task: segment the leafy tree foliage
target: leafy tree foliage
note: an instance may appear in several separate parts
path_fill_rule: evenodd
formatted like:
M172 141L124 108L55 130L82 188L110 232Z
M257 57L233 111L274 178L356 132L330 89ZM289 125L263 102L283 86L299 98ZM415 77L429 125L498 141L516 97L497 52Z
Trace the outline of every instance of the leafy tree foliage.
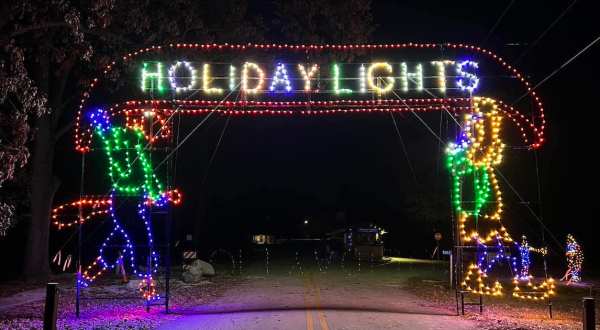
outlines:
M15 222L16 212L8 193L2 190L2 183L13 179L17 170L28 164L28 186L30 219L25 254L24 276L44 278L49 273L48 258L49 218L54 196L61 182L54 176L53 166L56 141L72 129L74 113L81 88L115 57L132 49L169 42L262 42L268 29L258 15L251 15L247 0L225 0L214 2L191 0L160 1L156 0L9 0L0 2L0 234ZM284 29L286 42L365 42L372 28L368 0L329 1L284 1L278 6L278 17L287 21ZM115 81L119 76L119 70L113 70L112 77ZM358 15L362 21L355 21ZM325 21L323 15L329 15Z

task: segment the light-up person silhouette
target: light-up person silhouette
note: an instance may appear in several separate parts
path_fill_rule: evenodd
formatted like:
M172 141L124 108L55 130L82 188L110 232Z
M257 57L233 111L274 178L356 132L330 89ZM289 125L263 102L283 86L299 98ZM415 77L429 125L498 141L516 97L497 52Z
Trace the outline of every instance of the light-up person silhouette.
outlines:
M167 192L154 173L148 151L146 147L147 141L142 129L138 127L124 127L112 126L107 113L103 109L89 115L96 135L101 140L102 148L107 156L109 168L108 174L112 184L108 214L112 221L112 229L100 246L98 256L82 273L78 282L85 287L105 271L122 266L141 279L139 288L145 300L152 300L160 298L156 292L153 276L157 271L158 265L158 256L154 248L154 242L149 211L149 207L164 207L169 201L177 205L180 200L179 193L175 190ZM136 215L125 221L119 221L117 214L118 205L114 202L120 195L137 201ZM137 242L131 235L135 226L134 219L144 226L144 242L140 242L145 247L137 251L135 246ZM143 271L138 270L138 261L142 261L145 266ZM136 251L143 256L136 260ZM116 246L117 250L110 255L111 249Z
M465 116L459 141L449 145L446 151L447 157L447 165L452 177L452 204L458 219L459 241L460 245L473 244L477 250L475 260L469 267L461 284L462 289L478 294L495 295L502 295L502 287L498 281L488 286L485 279L498 264L507 264L513 276L514 296L535 299L548 298L553 292L554 285L552 279L548 279L538 286L532 285L531 276L520 278L521 268L528 266L518 253L520 245L513 240L501 221L504 205L496 174L495 166L501 164L504 147L500 134L501 130L502 116L495 101L488 98L474 97L473 102L473 112ZM520 292L519 281L525 280L530 291L524 296ZM509 253L512 246L516 247L516 253Z

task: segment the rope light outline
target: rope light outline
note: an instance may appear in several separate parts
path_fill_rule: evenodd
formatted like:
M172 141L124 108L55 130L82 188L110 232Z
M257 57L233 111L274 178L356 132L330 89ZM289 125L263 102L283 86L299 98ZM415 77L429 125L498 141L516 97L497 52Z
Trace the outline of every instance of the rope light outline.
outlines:
M499 56L487 49L463 43L418 43L384 44L324 45L318 45L260 44L214 44L171 43L167 45L143 48L120 57L118 61L125 63L136 57L146 53L157 52L166 49L190 49L204 51L245 51L256 50L263 51L276 50L313 52L328 51L344 52L366 50L425 49L434 49L438 47L445 47L449 49L472 51L486 56L499 64L517 78L527 91L533 103L538 118L530 119L521 113L515 110L515 114L528 125L530 129L536 137L528 147L538 149L544 142L544 132L546 123L543 104L536 92L532 90L530 82L525 79L523 74ZM91 134L87 128L84 132L80 126L83 111L92 91L100 82L99 78L94 78L86 91L82 93L75 126L75 147L77 151L84 153L89 151L89 144L87 140ZM104 67L103 73L106 77L117 63L117 59ZM524 130L525 124L518 129ZM535 123L539 118L539 123Z

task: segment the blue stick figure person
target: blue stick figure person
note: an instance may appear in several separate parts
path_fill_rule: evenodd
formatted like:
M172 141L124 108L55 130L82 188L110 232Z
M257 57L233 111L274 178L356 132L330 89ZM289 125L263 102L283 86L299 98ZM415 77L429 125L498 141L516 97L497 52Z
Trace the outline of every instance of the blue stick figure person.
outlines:
M108 213L112 221L112 229L100 246L98 256L83 272L80 281L83 286L87 286L105 271L118 267L129 268L130 272L142 279L139 288L145 300L151 300L158 299L153 276L158 270L158 256L154 248L154 242L151 223L148 212L150 207L164 207L169 201L177 205L180 201L180 196L177 190L167 191L154 173L149 153L145 147L147 140L141 128L135 127L121 127L111 125L109 116L105 111L99 110L90 115L96 136L101 140L102 147L107 157L109 168L108 174L112 184L110 195L111 202ZM119 221L115 200L120 197L133 198L137 203L134 217L142 224L144 228L142 236L148 249L136 250L135 246L138 240L138 233L129 229L136 225L129 219L125 221ZM136 251L142 255L141 261L145 261L146 268L139 270L136 258ZM134 239L132 232L136 234Z

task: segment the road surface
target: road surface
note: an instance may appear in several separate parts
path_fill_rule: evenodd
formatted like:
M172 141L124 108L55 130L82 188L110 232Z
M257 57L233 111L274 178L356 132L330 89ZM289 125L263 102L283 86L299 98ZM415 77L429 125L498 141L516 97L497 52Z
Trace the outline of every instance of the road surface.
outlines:
M163 325L160 329L182 329L225 330L242 329L246 330L297 329L303 330L406 329L414 330L427 329L477 329L475 322L455 316L450 306L443 308L429 304L406 290L406 279L415 271L413 267L402 270L381 270L370 268L350 273L341 270L322 272L315 270L306 270L301 273L291 275L285 272L259 276L247 276L245 282L228 290L211 305L175 310L180 317Z

